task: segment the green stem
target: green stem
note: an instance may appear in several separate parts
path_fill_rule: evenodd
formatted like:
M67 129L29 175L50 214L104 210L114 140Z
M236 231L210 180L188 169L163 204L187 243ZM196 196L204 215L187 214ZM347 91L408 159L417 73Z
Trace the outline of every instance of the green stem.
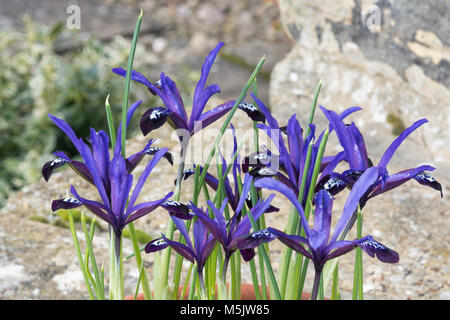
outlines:
M332 291L331 299L334 300L338 300L340 299L339 288L339 275L338 264L337 264L334 270L333 276Z
M130 239L132 243L133 248L135 257L136 257L136 262L139 269L139 266L143 265L143 260L141 256L139 245L136 233L133 222L128 223L128 227L130 235ZM144 297L147 300L151 300L152 298L149 280L147 274L144 269L144 271L142 274L142 285ZM138 279L141 279L141 275L140 278Z
M143 14L142 10L137 20L132 40L128 61L125 82L123 99L122 110L122 122L121 139L122 155L124 159L126 156L126 145L125 147L126 139L126 134L127 126L126 126L128 103L132 69L138 38Z
M76 231L72 214L70 210L66 211L68 212L69 224L73 240L77 254L80 266L83 276L88 292L89 296L91 300L94 300L94 297L92 289L87 275L86 268L85 264L84 264L78 240L76 233Z
M105 102L105 108L107 117L109 132L110 133L111 145L111 146L114 151L116 141L115 128L114 122L112 114L112 110L109 101L109 93L108 95Z
M241 103L250 86L251 86L253 82L260 70L265 61L265 55L260 61L254 70L252 74L246 84L239 97L228 114L226 119L221 128L218 135L217 135L207 159L201 174L200 179L200 185L204 183L207 171L210 165L211 161L222 138L226 129L227 129L236 110L238 105Z
M100 279L100 275L98 270L96 261L94 253L92 247L91 235L89 233L86 226L86 220L84 212L82 212L81 217L81 223L83 231L85 235L86 241L86 245L88 252L88 256L90 257L91 263L93 269L95 280L95 284L97 296L100 300L105 300L104 293L102 290L102 284ZM86 267L88 266L86 263Z

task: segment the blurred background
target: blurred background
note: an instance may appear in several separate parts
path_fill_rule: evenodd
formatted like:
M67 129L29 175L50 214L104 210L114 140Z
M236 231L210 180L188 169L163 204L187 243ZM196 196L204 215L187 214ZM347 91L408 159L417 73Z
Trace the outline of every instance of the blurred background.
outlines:
M448 257L449 250L447 191L450 179L449 142L450 108L450 1L362 0L331 1L275 0L222 1L218 0L85 0L81 1L45 0L0 0L0 206L2 213L0 220L0 298L84 298L83 285L76 282L78 272L72 249L67 254L57 242L70 245L70 237L54 226L65 222L48 217L51 199L66 194L68 180L76 179L67 169L50 184L43 183L40 170L55 150L65 150L70 157L75 152L69 140L48 120L47 112L66 119L80 136L88 136L89 127L107 130L104 105L107 94L115 115L120 117L124 80L110 72L113 67L125 67L135 22L141 8L144 14L134 67L154 82L163 71L176 81L186 105L190 105L205 55L220 41L226 42L215 63L208 82L220 84L221 92L214 102L236 98L259 59L265 54L267 60L258 78L258 94L278 119L288 119L294 112L304 125L314 91L320 78L325 78L318 104L338 111L356 105L364 108L352 119L365 131L366 142L375 164L391 141L416 120L426 117L430 122L411 136L392 161L390 173L427 163L438 168L434 174L443 185L445 198L412 182L398 194L373 205L374 227L367 227L396 248L404 248L405 264L399 269L368 267L367 286L368 298L450 299ZM149 107L160 103L141 86L133 84L129 101L143 99L145 107L139 110L140 115ZM176 146L165 128L158 137L161 146ZM137 151L145 142L136 129L130 135ZM141 227L152 227L151 237L165 228L160 222L151 221ZM35 260L35 249L46 247L48 259ZM170 186L158 183L150 192L170 191ZM244 117L237 116L238 127L249 126ZM319 111L316 118L318 126L326 124ZM133 128L137 128L139 116L135 116ZM29 267L47 261L36 270ZM387 226L397 225L396 233Z

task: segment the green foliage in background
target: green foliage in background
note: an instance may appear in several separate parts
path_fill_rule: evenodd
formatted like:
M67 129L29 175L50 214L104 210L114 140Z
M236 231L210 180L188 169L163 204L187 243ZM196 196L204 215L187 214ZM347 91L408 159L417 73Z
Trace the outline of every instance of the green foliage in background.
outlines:
M4 29L0 31L0 191L0 208L3 204L8 194L41 177L40 170L44 162L52 158L51 153L57 150L65 150L70 157L74 154L73 145L50 121L47 114L51 113L68 121L77 133L87 138L90 126L107 131L107 122L104 109L105 97L110 93L110 102L118 124L120 115L123 83L123 78L114 75L110 68L126 65L130 42L119 36L106 43L93 39L84 39L81 34L67 29L63 23L50 26L40 25L34 22L28 17L24 17L22 30ZM69 42L82 44L75 49L59 55L57 48ZM144 70L141 62L145 51L142 46L137 47L135 68ZM130 97L130 104L139 99L144 99L144 104L148 105L150 95L139 97L132 93ZM139 127L133 124L131 128Z

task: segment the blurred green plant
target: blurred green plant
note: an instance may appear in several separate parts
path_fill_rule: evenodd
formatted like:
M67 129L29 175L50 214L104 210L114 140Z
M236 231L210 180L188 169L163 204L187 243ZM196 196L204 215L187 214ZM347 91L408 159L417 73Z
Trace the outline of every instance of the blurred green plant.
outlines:
M28 17L24 15L22 30L14 29L4 29L0 31L0 137L0 208L4 203L8 194L41 177L40 169L43 163L51 158L51 152L64 149L70 157L74 153L73 146L63 133L54 128L47 116L49 112L64 119L69 120L75 131L85 137L89 135L89 127L107 130L107 125L104 108L106 96L110 93L110 101L112 109L120 110L123 82L123 78L113 76L111 68L126 65L130 42L119 35L106 44L94 38L84 39L79 32L65 28L61 22L51 26L37 24ZM145 49L141 46L137 46L135 69L142 69ZM62 55L58 54L58 47L68 42L83 44ZM147 104L151 95L146 94L139 98L135 93L130 96L130 104L140 98ZM120 116L120 111L112 113ZM120 122L119 116L115 121ZM129 127L136 128L136 124Z

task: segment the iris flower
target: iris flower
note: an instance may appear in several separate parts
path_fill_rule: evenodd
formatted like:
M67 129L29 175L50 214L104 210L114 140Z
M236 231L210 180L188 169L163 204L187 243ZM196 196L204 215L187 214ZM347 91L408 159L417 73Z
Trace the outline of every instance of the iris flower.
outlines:
M366 170L354 185L345 204L341 215L332 234L331 229L333 198L329 192L322 189L316 195L315 204L314 223L312 229L308 224L301 205L298 201L296 195L285 185L274 179L264 178L258 179L255 184L262 188L278 191L291 201L298 211L305 233L305 237L297 235L289 235L277 229L270 227L249 235L238 243L238 248L245 249L256 247L262 243L278 239L292 249L310 259L314 264L316 274L312 298L316 299L319 281L322 270L327 261L340 256L358 247L371 256L385 263L396 263L400 260L398 253L375 240L370 235L351 241L338 239L359 204L360 199L371 185L378 179L379 173L377 166Z
M230 100L208 111L203 112L207 102L213 95L220 92L220 87L216 84L206 86L207 79L214 61L219 51L225 43L221 42L208 54L203 64L200 78L195 88L191 115L189 119L188 117L185 106L175 82L163 73L161 73L160 78L156 83L153 83L140 73L134 70L132 72L131 79L146 86L153 95L158 95L164 104L164 107L153 107L147 110L143 115L140 121L140 128L144 135L162 126L168 120L171 125L176 129L182 129L187 131L191 137L196 132L206 127L214 122L230 111L236 100ZM263 116L255 107L243 101L238 108L244 111L253 119L264 121ZM126 70L119 68L114 68L113 72L124 77L126 76Z
M232 158L234 158L233 162L232 169L234 184L234 190L229 178L225 175L227 170L228 164L224 158L222 154L220 154L222 162L222 166L223 184L228 202L235 213L239 213L238 206L241 196L239 192L239 186L240 178L237 176L241 174L241 170L239 164L240 159L239 155L236 155L237 151L237 142L234 125L230 124L232 130L233 136L233 153ZM205 176L205 181L213 190L217 191L219 186L219 179L207 172ZM187 179L195 173L195 169L190 168L183 171L183 180ZM251 193L248 193L246 199L245 198L248 208L252 208L252 204ZM265 213L275 212L279 211L279 209L271 205L270 204ZM200 174L203 169L200 165ZM174 182L176 185L176 180Z
M266 118L268 125L262 124L257 124L258 128L264 130L278 148L280 156L273 155L270 150L255 153L245 158L243 164L243 171L247 172L251 166L252 168L249 172L256 177L275 176L298 195L299 193L306 161L308 148L310 144L315 138L315 124L310 125L310 132L307 137L303 139L303 131L294 113L289 120L287 126L281 128L278 122L271 114L262 101L253 96L257 105ZM306 177L303 199L303 205L305 205L314 169L314 165L322 137L324 132L323 132L314 143L311 150L311 160ZM322 163L322 168L336 159L342 159L343 153L340 153L335 156L328 157L324 157ZM343 119L354 112L361 109L358 107L352 107L345 110L339 117ZM282 132L287 136L287 145L286 147ZM282 171L278 170L277 163ZM333 128L330 125L330 132Z
M171 196L171 191L163 199L135 204L144 183L152 170L161 158L167 154L168 148L163 148L155 152L151 161L146 166L130 195L133 182L133 176L130 172L130 165L132 156L128 159L122 158L120 142L116 144L111 160L109 152L109 137L103 130L97 131L91 128L90 135L90 148L80 137L79 139L71 127L64 121L50 114L49 115L52 121L69 137L81 156L84 162L72 160L61 151L54 153L59 157L45 164L42 171L44 177L47 181L55 169L65 164L69 164L76 172L96 187L101 200L100 202L86 199L79 195L73 185L70 190L73 196L52 201L52 210L69 209L84 206L112 226L117 238L119 238L125 225L153 211ZM131 106L127 114L127 126L136 108L140 102ZM145 154L153 141L151 140L147 145L138 155ZM120 137L121 127L119 126L117 136Z
M234 252L238 249L237 244L241 239L247 235L251 228L251 224L249 216L251 214L254 220L257 221L263 213L267 212L271 202L275 195L271 195L265 200L259 201L255 207L251 208L249 213L241 220L240 215L241 210L245 202L250 190L253 178L248 174L244 177L244 183L241 195L233 216L229 221L225 222L224 212L228 199L224 199L220 208L221 209L217 209L212 201L208 200L208 204L214 214L214 218L212 218L202 210L191 204L191 208L197 217L214 236L221 245L225 253L224 266L222 270L222 276L224 280L229 259ZM240 250L244 261L250 261L255 255L254 248Z
M195 221L193 225L193 234L194 246L190 238L186 227L182 219L178 218L174 215L170 215L175 225L186 240L186 244L171 240L167 238L162 233L162 237L156 239L148 243L145 247L145 252L148 253L159 251L164 249L170 246L172 248L178 253L192 263L196 263L197 269L202 291L205 292L204 282L202 273L206 262L217 242L217 239L212 234L208 234L208 230L200 220Z
M348 162L350 169L345 171L341 174L333 171L337 165L337 161L331 162L324 170L317 188L323 188L334 195L346 187L351 188L365 170L373 166L373 162L369 159L363 137L359 130L353 122L349 125L345 125L341 118L340 119L334 111L321 107L322 110L330 122L334 127L340 143L344 149L345 155L342 159ZM367 194L362 197L361 208L365 205L368 199L399 186L413 178L421 184L431 187L441 192L442 198L442 187L427 171L432 171L436 168L428 165L422 165L416 168L407 169L391 175L388 174L387 165L402 142L416 129L428 121L427 119L422 119L417 121L400 134L385 151L377 166L380 171L380 178L367 190Z

